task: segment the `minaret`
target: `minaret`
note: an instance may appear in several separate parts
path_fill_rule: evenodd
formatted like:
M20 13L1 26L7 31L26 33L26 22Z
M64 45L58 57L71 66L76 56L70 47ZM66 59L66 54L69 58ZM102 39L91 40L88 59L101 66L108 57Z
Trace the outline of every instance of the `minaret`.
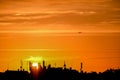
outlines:
M83 72L82 68L83 70L83 63L81 61L80 66L80 70L81 74Z
M64 60L64 69L66 69L66 64Z
M24 70L23 69L23 63L21 59L20 64L21 62L20 71Z

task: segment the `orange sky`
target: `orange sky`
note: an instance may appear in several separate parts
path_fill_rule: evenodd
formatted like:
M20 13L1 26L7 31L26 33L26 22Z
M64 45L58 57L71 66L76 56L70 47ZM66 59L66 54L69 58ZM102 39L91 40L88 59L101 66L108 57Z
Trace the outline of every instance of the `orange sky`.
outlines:
M83 62L83 67L85 71L103 71L107 69L108 68L116 68L120 67L120 42L119 44L120 38L120 11L119 0L91 0L93 1L85 0L31 0L0 0L0 64L0 71L4 71L7 69L18 69L20 65L20 60L23 60L24 66L24 67L27 71L26 65L26 61L24 60L28 58L31 56L39 56L46 60L47 64L51 63L54 67L56 62L56 66L63 66L64 61L66 61L67 66L79 70L80 66L80 62ZM81 33L78 32L83 32Z

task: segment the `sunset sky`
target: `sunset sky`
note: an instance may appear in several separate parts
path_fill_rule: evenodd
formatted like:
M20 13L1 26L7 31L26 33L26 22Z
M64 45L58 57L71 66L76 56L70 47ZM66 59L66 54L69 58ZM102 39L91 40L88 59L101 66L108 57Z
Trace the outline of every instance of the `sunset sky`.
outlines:
M119 6L120 0L0 0L0 72L3 71L7 69L17 70L19 68L21 59L23 61L23 65L26 71L27 69L26 67L27 61L25 60L32 56L35 57L41 57L45 60L47 65L50 64L54 67L56 63L57 68L58 67L63 67L64 61L66 62L68 68L71 67L76 70L80 70L80 63L83 62L83 70L86 71L103 71L109 68L119 68L120 66L120 4Z

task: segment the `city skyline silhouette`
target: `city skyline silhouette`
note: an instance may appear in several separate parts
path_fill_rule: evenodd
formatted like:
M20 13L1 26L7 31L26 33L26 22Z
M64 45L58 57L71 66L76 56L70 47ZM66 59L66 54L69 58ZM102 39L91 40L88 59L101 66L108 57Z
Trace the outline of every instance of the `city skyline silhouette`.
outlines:
M65 61L63 67L51 67L51 65L50 63L47 67L45 64L46 63L43 59L42 64L34 62L31 62L31 60L28 64L30 65L28 66L30 71L29 72L24 70L21 64L20 69L16 70L7 70L4 72L0 72L0 79L3 80L9 80L7 79L13 80L11 79L18 80L67 80L65 79L70 80L92 80L90 79L95 80L119 80L120 78L120 69L108 69L102 72L97 73L97 72L94 71L90 72L86 72L82 69L83 67L83 63L79 63L81 64L80 69L80 71L78 71L71 68L73 67L67 68Z
M22 79L19 77L30 80L40 80L38 79L48 80L48 78L53 78L58 80L61 79L66 80L70 79L76 80L80 79L83 80L87 80L92 79L95 75L95 79L100 80L104 80L104 79L108 80L118 79L120 64L120 9L119 0L0 0L0 78L7 80L13 75L15 79ZM46 68L40 65L45 61L44 65ZM59 79L53 76L61 77ZM106 77L110 75L112 77ZM67 77L63 76L66 75Z

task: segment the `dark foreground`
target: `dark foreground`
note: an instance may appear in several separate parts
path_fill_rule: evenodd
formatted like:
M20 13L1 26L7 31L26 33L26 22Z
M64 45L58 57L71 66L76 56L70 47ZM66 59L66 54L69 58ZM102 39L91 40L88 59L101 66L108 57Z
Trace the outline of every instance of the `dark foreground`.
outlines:
M40 71L36 71L34 70L29 73L28 72L23 70L13 71L8 70L2 73L0 73L0 80L120 80L120 69L110 69L103 72L95 73L97 72L91 72L89 73L81 71L82 72L75 71L77 70L68 69L64 68L66 69L58 68L47 68L49 69L44 69Z

